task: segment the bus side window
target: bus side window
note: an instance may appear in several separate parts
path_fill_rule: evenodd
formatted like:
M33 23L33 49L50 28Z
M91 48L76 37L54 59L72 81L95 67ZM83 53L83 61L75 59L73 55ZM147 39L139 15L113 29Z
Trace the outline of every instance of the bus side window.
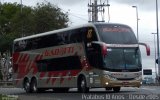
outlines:
M39 73L40 72L46 72L47 70L47 62L45 61L37 61L37 65Z
M82 38L81 34L82 36L80 29L76 29L71 32L73 33L70 33L70 43L78 43L82 42Z
M50 34L52 35L45 36L40 38L38 42L39 42L38 45L39 43L38 48L44 48L48 47L57 46L61 44L62 44L62 36L61 38L60 34Z
M68 36L69 32L70 31L66 31L59 34L61 34L61 40L62 38L61 44L69 44L69 34Z
M81 63L79 57L80 56L70 56L66 57L56 58L50 59L46 59L35 62L37 63L38 70L39 72L54 71L69 70L75 70L80 69L82 68Z

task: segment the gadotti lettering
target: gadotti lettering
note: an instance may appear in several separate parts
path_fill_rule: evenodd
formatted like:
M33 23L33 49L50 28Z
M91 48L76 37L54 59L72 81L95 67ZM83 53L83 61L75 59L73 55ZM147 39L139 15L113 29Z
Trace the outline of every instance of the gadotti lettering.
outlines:
M56 48L51 50L45 50L45 53L44 51L43 56L55 56L59 55L72 54L74 51L74 47L64 47L60 48Z

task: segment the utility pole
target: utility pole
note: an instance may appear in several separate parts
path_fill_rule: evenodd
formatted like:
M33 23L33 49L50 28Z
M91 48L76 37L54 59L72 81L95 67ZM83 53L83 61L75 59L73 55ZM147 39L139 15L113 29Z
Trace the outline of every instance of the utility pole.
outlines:
M159 58L159 30L158 17L158 0L156 0L156 18L157 30L157 55Z
M23 7L22 0L20 0L21 5L20 8L21 6L20 12L21 10L21 20L22 20L21 24L22 22L21 27L21 34L23 38L25 36L23 32L23 17L22 19L23 13Z
M158 79L157 75L158 75L157 71L156 62L157 56L156 43L156 37L157 33L150 33L154 35L154 43L155 55L155 60L154 58L155 64L155 72L156 78L155 79L155 83L159 82L158 81L157 79Z
M109 5L107 3L107 5L104 3L102 3L102 0L99 0L99 4L98 5L98 0L94 0L94 3L93 0L89 0L88 7L88 12L89 22L105 22L104 18L104 14L105 10L104 7ZM98 15L101 15L101 18L98 17ZM100 19L102 20L99 20Z
M138 7L136 6L131 6L136 9L136 16L137 28L137 40L139 43L139 35L138 30L139 32L138 27L139 27L138 24L139 20L138 13Z
M159 49L159 29L158 16L158 0L156 0L156 17L157 31L157 54L158 60L160 60ZM158 61L158 70L157 68L158 72L158 80L160 84L160 64L159 63L160 61Z

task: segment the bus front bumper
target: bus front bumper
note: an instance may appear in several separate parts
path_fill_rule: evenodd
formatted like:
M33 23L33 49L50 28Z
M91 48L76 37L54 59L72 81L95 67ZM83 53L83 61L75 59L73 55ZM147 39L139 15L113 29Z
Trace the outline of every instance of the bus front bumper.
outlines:
M140 87L141 85L141 80L140 79L138 80L122 80L124 81L120 80L114 80L104 77L102 77L101 81L101 85L104 87Z

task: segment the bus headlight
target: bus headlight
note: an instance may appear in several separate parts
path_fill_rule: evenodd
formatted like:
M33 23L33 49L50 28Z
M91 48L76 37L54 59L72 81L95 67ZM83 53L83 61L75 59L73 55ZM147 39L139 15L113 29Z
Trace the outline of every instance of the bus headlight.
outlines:
M89 72L89 76L90 74L92 77L93 73L94 72Z
M136 76L135 80L142 80L142 76L141 75L137 77Z
M105 77L110 79L111 80L118 80L116 78L110 75L105 75Z
M109 85L109 83L107 82L104 84Z
M90 79L90 83L93 83L93 78L88 78Z

